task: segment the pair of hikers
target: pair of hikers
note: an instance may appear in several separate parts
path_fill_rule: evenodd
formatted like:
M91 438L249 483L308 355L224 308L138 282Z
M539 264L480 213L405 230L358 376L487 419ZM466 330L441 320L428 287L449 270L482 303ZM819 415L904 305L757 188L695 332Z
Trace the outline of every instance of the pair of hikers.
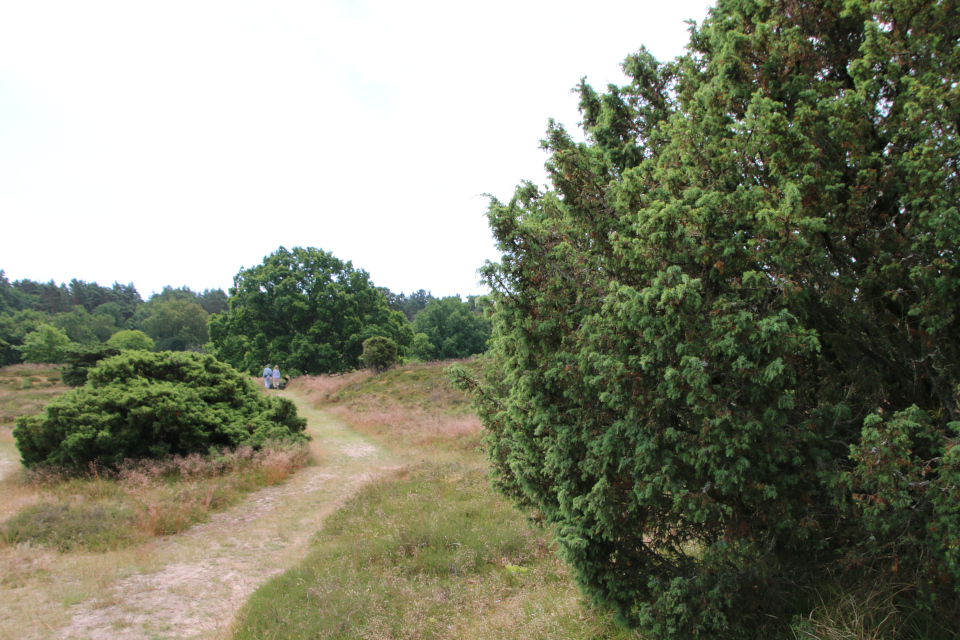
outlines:
M268 363L262 374L264 379L266 389L271 389L271 381L273 386L272 388L279 389L281 375L278 366L274 366L272 369Z

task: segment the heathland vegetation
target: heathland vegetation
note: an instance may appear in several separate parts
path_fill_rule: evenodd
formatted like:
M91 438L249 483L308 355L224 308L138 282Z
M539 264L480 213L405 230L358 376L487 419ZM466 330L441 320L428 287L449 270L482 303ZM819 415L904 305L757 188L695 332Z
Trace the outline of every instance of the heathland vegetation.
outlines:
M306 421L298 415L292 402L284 398L265 396L247 376L208 355L170 352L152 353L135 350L102 360L89 371L84 385L68 392L50 403L42 415L19 417L13 433L24 465L30 468L46 466L83 472L95 464L117 469L131 461L145 459L163 460L167 458L231 451L244 446L260 449L272 441L294 444L304 442Z
M33 469L10 472L19 453L10 430L15 420L27 420L28 427L44 418L35 414L73 392L62 384L57 369L50 366L14 365L0 369L0 463L0 469L6 477L0 478L0 544L10 549L52 548L63 552L107 551L142 543L153 537L178 533L205 519L210 513L231 506L246 493L281 482L307 462L311 452L303 440L273 440L258 448L248 445L183 455L167 455L156 459L132 455L111 466L95 461L78 471L75 466L28 464ZM14 573L4 576L2 586L16 585L16 566L5 566Z
M343 376L300 377L291 383L291 391L320 406L405 461L403 467L369 485L331 516L316 536L307 557L260 588L245 605L232 626L232 638L481 638L629 638L634 634L617 626L611 612L589 606L582 598L563 563L557 558L551 532L532 525L489 486L481 428L464 395L452 387L441 363L396 368L379 375L361 371ZM477 363L466 363L468 370L476 370Z
M544 140L550 184L522 183L507 203L491 197L488 218L502 258L480 270L492 293L480 299L434 298L422 289L408 296L375 287L366 272L317 248L282 248L236 276L229 293L168 288L143 303L133 286L10 282L0 273L0 341L4 362L69 363L20 377L7 396L39 399L62 381L79 387L48 406L45 416L21 417L16 435L25 464L54 474L45 499L17 511L1 525L6 544L94 545L100 533L48 534L48 522L62 522L67 532L93 521L121 534L153 512L124 497L131 477L171 478L181 487L197 466L204 484L283 458L285 470L301 466L298 414L250 387L249 378L270 361L295 378L288 392L321 407L405 461L400 471L369 486L336 512L300 564L260 588L233 625L235 637L402 637L890 638L952 639L960 625L960 88L960 9L953 0L826 0L818 2L719 0L701 25L691 25L687 54L663 63L642 48L623 63L628 83L599 92L582 79L578 86L584 142L551 121ZM460 393L442 379L439 365L392 366L486 352L479 360L450 369Z

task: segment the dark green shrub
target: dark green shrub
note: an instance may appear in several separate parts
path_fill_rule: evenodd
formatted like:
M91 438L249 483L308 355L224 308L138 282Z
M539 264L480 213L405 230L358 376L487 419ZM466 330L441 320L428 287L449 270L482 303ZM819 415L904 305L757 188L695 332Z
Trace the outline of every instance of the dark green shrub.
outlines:
M599 94L584 82L578 88L586 140L580 143L552 122L545 140L552 189L523 184L508 203L492 200L488 216L503 260L483 268L494 311L491 381L480 387L461 373L463 386L474 386L498 488L552 526L578 581L594 601L616 609L629 624L648 628L653 637L743 638L793 614L803 585L822 584L856 564L903 578L922 602L955 612L960 585L960 210L958 104L960 23L954 2L719 0L702 26L692 28L689 54L664 65L643 50L624 61L630 84Z
M361 357L361 361L364 366L378 373L385 371L397 363L397 344L392 339L381 336L377 336L366 339L362 344L363 350Z
M297 416L295 405L287 399L264 396L245 375L207 355L185 352L154 353L132 351L102 361L88 372L88 383L65 394L48 405L44 415L19 418L13 433L26 467L48 464L83 470L94 459L114 468L126 458L158 458L247 445L258 446L267 440L306 440L304 419Z
M107 344L93 343L95 344L73 345L67 349L64 358L65 367L62 372L62 380L65 385L76 387L83 385L87 380L88 370L102 360L120 354L120 348Z

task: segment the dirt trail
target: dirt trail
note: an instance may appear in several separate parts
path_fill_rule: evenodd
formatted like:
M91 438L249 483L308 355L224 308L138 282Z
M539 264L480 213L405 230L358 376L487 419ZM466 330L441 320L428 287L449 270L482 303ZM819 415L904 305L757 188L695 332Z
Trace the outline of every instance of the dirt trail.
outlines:
M0 478L3 478L7 473L15 470L19 465L19 461L14 461L11 457L6 455L3 451L0 451Z
M33 629L36 638L109 639L147 640L181 638L221 638L237 610L263 581L289 567L305 555L307 545L326 517L367 482L397 466L397 461L326 413L311 408L290 393L302 415L308 418L308 431L325 453L322 464L304 469L285 484L253 493L241 504L184 533L156 541L150 550L149 571L108 571L97 595L66 607L66 614Z

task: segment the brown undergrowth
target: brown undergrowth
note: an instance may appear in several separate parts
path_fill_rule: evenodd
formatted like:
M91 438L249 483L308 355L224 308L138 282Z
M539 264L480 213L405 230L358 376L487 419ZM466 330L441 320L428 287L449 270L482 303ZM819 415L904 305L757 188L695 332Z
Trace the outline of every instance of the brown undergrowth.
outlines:
M0 370L0 428L12 428L14 422L17 417L39 413L50 401L69 389L62 382L59 370L53 365L21 364L4 367Z
M270 443L259 451L244 447L215 456L172 457L159 461L147 460L127 461L117 472L95 466L80 477L49 468L22 473L18 481L25 491L34 491L36 499L0 525L0 545L43 545L66 551L78 549L106 551L141 542L153 537L178 533L206 519L208 515L232 505L249 492L281 483L307 463L310 456L309 446Z
M471 410L464 394L452 386L443 370L452 362L445 361L399 367L376 375L366 370L343 375L304 376L291 381L291 389L308 399L315 407L324 409L344 420L359 432L414 455L435 454L440 450L473 451L481 446L481 424ZM468 367L476 367L476 361L469 360L461 363Z

